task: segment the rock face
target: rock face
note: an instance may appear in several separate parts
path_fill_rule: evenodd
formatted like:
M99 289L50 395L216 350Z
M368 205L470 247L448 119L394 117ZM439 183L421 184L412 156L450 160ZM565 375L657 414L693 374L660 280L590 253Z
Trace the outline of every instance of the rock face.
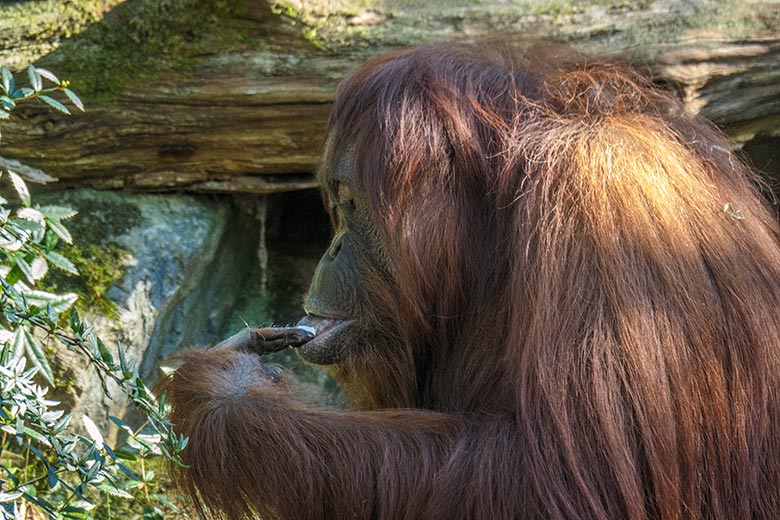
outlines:
M253 231L243 224L240 212L234 212L228 199L207 200L180 195L136 195L88 190L76 190L37 196L39 202L70 206L81 213L69 223L76 242L67 252L88 262L82 264L82 280L56 279L57 287L75 289L82 299L82 310L94 325L96 333L108 345L122 344L129 358L135 360L143 376L150 380L158 360L170 355L182 346L198 346L210 342L221 329L238 297L241 278L234 275L243 271L241 264L251 261L250 241L241 240L240 233ZM79 367L80 359L62 360L65 373L69 373L77 399L74 403L74 414L88 412L93 419L104 422L108 414L123 416L124 399L107 400L94 374ZM99 294L85 289L89 284L109 285ZM107 272L113 273L107 277L99 275Z
M338 80L362 61L391 49L425 43L507 42L548 41L562 43L599 55L627 55L631 61L648 66L659 81L677 90L692 112L700 113L727 129L739 143L780 132L780 2L776 0L737 2L730 0L691 1L657 0L627 2L535 0L519 1L366 2L359 0L253 1L143 0L103 2L110 12L95 11L88 0L73 0L65 10L79 35L67 39L64 27L50 28L36 8L52 0L34 0L0 6L0 19L16 20L24 8L32 14L22 23L0 22L0 38L4 33L8 47L0 49L0 60L12 60L16 49L25 49L25 57L36 57L18 31L39 35L39 64L73 81L73 88L87 100L87 112L71 118L32 106L6 124L0 155L42 170L67 185L146 190L185 190L198 192L269 193L311 187L322 134ZM88 26L84 17L100 20Z
M328 240L328 225L316 192L273 199L260 206L253 199L215 196L134 194L83 189L36 195L33 199L42 204L59 204L77 209L80 214L67 224L74 237L74 245L64 251L78 266L82 276L71 278L56 272L53 280L45 280L56 290L78 292L81 310L93 324L97 335L109 346L120 344L148 383L156 380L159 363L183 348L200 347L218 342L246 325L257 326L292 323L302 315L301 301L318 258ZM83 367L83 358L58 349L59 380L69 381L69 394L62 396L75 415L87 414L98 424L108 425L107 415L126 416L124 399L106 399L95 375ZM326 376L301 363L293 352L284 352L269 360L287 365L313 392L330 384ZM263 273L258 258L261 209L266 211L268 269Z

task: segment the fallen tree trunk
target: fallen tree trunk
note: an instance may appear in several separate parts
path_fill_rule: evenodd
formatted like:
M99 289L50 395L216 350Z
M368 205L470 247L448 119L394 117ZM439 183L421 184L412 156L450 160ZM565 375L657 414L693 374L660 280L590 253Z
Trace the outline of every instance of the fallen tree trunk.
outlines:
M320 143L337 81L363 60L393 48L421 43L444 42L547 40L567 43L595 54L627 54L633 62L650 65L658 80L675 88L691 110L715 121L741 143L760 135L778 135L780 125L780 2L677 2L669 0L607 4L598 0L573 4L528 1L524 6L499 2L406 2L367 10L359 0L335 2L246 2L218 3L183 0L162 3L143 0L129 0L79 34L42 56L38 63L73 80L73 88L87 99L87 112L70 118L39 107L26 107L19 117L4 123L0 155L45 172L63 186L264 193L312 187ZM1 55L7 59L15 50L6 48Z

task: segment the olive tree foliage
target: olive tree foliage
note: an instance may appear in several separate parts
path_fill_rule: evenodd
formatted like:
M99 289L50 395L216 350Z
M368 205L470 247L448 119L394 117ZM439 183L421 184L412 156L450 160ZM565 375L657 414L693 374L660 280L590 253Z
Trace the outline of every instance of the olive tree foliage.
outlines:
M74 266L57 248L73 240L65 223L77 213L69 208L55 205L35 206L22 176L5 168L0 173L1 192L11 194L7 198L0 196L0 443L0 519L52 518L59 519L105 518L111 514L105 503L138 496L150 505L148 475L137 476L138 462L160 453L175 463L187 440L174 434L165 416L165 399L156 399L138 375L133 362L126 359L120 346L110 350L93 332L91 325L79 315L74 306L76 294L54 294L40 289L40 282L51 268L77 274ZM58 384L51 362L56 349L66 349L80 356L109 395L107 383L112 380L147 420L140 428L133 429L118 418L110 418L123 432L126 443L118 447L110 446L104 434L88 416L74 417L46 395ZM3 65L0 69L0 120L9 118L20 103L40 102L69 115L70 106L84 111L82 102L69 86L47 70L30 66L24 82L30 86L20 87L9 69ZM144 518L163 518L158 506L171 505L160 495L156 503L144 510Z

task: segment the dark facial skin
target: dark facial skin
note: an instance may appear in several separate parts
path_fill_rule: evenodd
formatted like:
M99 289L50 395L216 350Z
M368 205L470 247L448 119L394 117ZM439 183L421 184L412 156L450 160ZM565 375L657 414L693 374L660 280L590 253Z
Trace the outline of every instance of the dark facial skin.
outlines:
M333 169L325 169L319 173L319 179L334 218L334 238L317 266L304 306L307 316L297 324L317 328L316 336L299 348L300 355L309 362L320 364L332 364L342 362L346 356L353 355L372 334L365 324L360 323L361 309L366 303L361 283L368 269L384 278L388 277L387 261L379 240L364 195L357 189L350 153L344 153Z
M263 355L290 347L297 347L302 357L312 363L323 365L337 364L356 357L371 340L384 336L387 332L364 322L359 318L376 313L366 312L367 298L362 286L370 278L374 284L379 280L392 287L394 278L363 194L357 189L351 152L346 152L335 162L325 161L324 164L335 164L335 168L325 168L318 174L324 197L333 218L334 236L316 269L304 305L306 316L294 327L271 327L260 329L247 328L220 343L217 348L236 350L247 350Z

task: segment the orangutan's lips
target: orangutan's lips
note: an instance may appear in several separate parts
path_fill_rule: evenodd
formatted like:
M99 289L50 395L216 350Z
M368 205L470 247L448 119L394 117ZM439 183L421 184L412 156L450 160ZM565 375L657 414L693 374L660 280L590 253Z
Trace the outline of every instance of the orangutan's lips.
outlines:
M346 320L331 319L313 315L307 315L297 323L296 327L308 329L316 337L322 336L330 331L347 322Z

